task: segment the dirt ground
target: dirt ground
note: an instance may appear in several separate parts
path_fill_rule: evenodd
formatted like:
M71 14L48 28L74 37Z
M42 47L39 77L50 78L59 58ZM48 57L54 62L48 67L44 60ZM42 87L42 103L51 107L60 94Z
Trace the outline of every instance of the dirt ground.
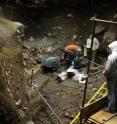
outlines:
M39 69L34 78L33 83L37 86L39 90L44 96L53 109L57 114L63 122L64 124L68 124L80 109L82 102L84 87L84 85L74 81L70 78L60 83L56 79L56 74L62 71L62 68L59 69L58 72L50 73L44 73L40 68L40 64L36 62L35 58L33 55L33 49L36 48L38 49L39 53L38 59L40 59L51 56L61 56L62 53L60 48L64 48L66 44L72 41L73 36L76 34L77 38L75 42L81 46L84 43L91 32L92 28L92 23L90 22L90 18L95 15L101 18L102 17L106 19L110 18L116 13L113 7L113 15L110 11L111 6L107 12L106 6L105 8L101 7L97 7L91 8L87 6L83 6L76 9L72 8L65 8L61 7L53 8L46 8L48 9L41 8L36 10L34 9L27 9L21 8L17 9L7 6L9 7L4 7L3 11L6 18L16 21L22 22L26 26L25 31L25 43L29 48L27 49L21 48L15 44L11 40L11 43L6 45L6 44L0 49L1 67L3 66L3 59L5 62L9 72L10 87L7 86L5 91L6 97L8 94L16 105L18 111L21 110L26 114L28 120L33 120L37 124L59 124L58 120L57 120L53 114L48 108L47 106L39 102L35 108L33 102L32 103L35 110L39 105L39 111L34 113L28 108L31 108L30 103L31 99L33 101L35 97L38 102L38 97L37 93L34 88L30 86L30 82L31 82L30 78L31 68L38 68ZM100 73L97 75L95 75L90 78L89 79L86 102L91 97L105 80L103 75ZM98 67L98 71L102 68Z

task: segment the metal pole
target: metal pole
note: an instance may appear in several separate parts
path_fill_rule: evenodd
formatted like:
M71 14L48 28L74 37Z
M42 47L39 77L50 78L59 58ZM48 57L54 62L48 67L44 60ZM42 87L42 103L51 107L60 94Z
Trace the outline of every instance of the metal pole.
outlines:
M93 23L92 34L91 43L91 47L89 53L89 58L87 70L87 75L89 75L89 71L92 57L92 54L93 42L95 30L96 22L94 19L96 18L94 16L93 19ZM85 104L86 95L87 89L88 79L87 77L84 89L83 101L82 102L82 107L80 111L80 120L79 124L82 124L83 119L82 114L82 108L83 108Z
M89 20L93 21L106 23L115 24L117 25L117 22L104 20L95 18L94 17Z
M82 124L83 120L83 119L82 115L83 117L82 112L82 107L80 111L79 123L80 124Z
M89 73L90 65L91 63L92 55L93 41L95 32L95 28L96 24L95 17L93 17L93 23L92 34L91 43L91 47L89 53L89 59L87 71L87 76ZM82 107L84 107L86 96L87 86L88 82L88 78L87 77L84 90L84 94L82 103Z
M31 77L31 86L33 82L33 80L34 70L32 68Z
M60 123L60 124L64 124L57 114L56 113L52 108L48 102L47 101L42 94L38 89L39 88L35 87L36 86L32 84L35 88L38 93L38 97L39 95L43 101L52 112Z

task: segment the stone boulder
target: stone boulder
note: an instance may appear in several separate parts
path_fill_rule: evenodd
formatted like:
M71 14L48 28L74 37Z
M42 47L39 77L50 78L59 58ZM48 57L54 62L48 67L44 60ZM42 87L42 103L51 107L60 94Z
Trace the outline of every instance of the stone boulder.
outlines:
M99 24L101 25L97 25L95 29L95 34L100 34L104 32L104 30L105 32L107 28L103 25Z
M7 39L17 36L21 36L19 35L24 33L24 25L23 24L19 22L15 22L7 19L0 16L0 39L2 39L6 40L4 39L9 40Z
M117 36L116 32L112 31L109 31L105 32L105 33L103 37L103 45L106 45L110 43L116 39L117 37Z

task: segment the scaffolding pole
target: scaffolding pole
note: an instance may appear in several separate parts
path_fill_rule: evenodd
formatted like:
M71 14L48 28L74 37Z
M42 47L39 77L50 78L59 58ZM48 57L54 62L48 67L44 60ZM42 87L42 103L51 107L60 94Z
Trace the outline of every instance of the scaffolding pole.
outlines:
M91 43L91 47L89 53L89 58L87 70L87 75L89 75L90 66L92 58L92 53L93 43L95 31L96 21L95 22L95 17L92 18L93 24L92 32ZM80 122L78 123L82 124L83 119L82 116L82 108L84 107L86 98L87 88L88 83L88 79L87 77L86 82L84 88L84 92L83 97L82 106L80 114Z
M89 20L93 21L105 23L113 24L117 25L117 22L105 20L94 18L96 17L93 17Z
M87 70L87 75L89 75L89 71L92 57L92 53L93 41L95 33L96 22L100 22L105 23L113 24L117 25L117 22L105 20L94 18L96 17L92 17L90 20L93 22L92 35L91 43L91 47L89 53L89 60ZM84 93L83 97L82 106L80 113L80 121L79 119L80 122L78 123L82 124L83 119L82 116L82 108L83 108L85 104L87 89L88 79L87 77L84 89Z
M95 19L94 21L95 17L93 17L93 23L92 34L91 43L91 47L89 53L89 58L87 70L87 75L89 75L90 66L92 57L92 53L93 43L95 31L96 22ZM85 85L83 98L82 107L84 107L86 96L87 86L88 82L88 78L87 77Z

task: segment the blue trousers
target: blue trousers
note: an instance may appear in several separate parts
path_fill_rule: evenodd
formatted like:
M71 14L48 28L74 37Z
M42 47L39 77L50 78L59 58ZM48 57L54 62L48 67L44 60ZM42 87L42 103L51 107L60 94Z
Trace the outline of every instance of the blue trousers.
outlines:
M117 112L117 79L107 79L107 83L108 93L108 100L109 98L108 106L110 110Z

